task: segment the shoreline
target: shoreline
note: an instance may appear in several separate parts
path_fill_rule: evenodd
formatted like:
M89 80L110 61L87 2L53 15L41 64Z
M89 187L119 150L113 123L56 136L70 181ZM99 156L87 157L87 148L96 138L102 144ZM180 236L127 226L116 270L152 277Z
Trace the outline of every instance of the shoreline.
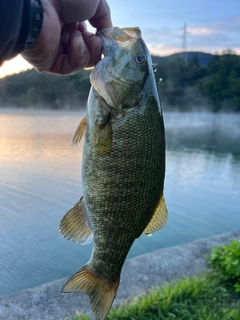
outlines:
M209 268L204 257L210 252L211 248L220 245L224 245L235 239L240 239L240 230L230 233L226 233L197 240L186 244L160 249L152 253L144 254L134 258L125 261L122 272L120 286L113 305L116 306L121 302L131 299L134 296L140 294L149 289L156 286L160 286L166 282L171 282L185 276L193 276ZM0 320L65 320L70 319L76 314L77 310L82 310L87 313L89 309L87 294L61 294L61 290L62 286L68 278L67 277L10 295L0 297Z

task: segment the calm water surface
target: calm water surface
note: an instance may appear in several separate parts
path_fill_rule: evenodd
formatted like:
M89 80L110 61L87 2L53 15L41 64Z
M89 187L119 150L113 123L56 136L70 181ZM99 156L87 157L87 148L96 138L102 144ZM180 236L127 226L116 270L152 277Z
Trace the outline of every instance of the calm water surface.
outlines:
M2 111L0 113L0 295L9 294L59 278L72 275L89 259L91 252L91 245L81 246L70 242L61 237L58 232L58 223L63 216L78 200L81 194L80 178L81 148L70 148L71 138L82 114L78 112L28 111ZM196 113L165 113L165 121L167 140L167 167L165 185L165 196L169 214L169 220L166 226L151 237L142 236L134 244L128 256L129 258L164 247L185 243L199 238L240 229L240 115Z

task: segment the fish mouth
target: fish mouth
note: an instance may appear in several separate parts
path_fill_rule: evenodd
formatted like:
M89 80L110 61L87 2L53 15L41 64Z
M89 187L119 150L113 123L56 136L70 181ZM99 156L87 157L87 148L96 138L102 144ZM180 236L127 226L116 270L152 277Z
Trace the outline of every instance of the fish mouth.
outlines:
M103 45L103 52L104 56L108 55L110 51L112 51L116 43L118 47L123 48L131 47L132 44L141 38L141 32L140 28L136 27L128 27L124 28L114 27L112 28L105 28L98 31L96 35L100 37L102 39Z

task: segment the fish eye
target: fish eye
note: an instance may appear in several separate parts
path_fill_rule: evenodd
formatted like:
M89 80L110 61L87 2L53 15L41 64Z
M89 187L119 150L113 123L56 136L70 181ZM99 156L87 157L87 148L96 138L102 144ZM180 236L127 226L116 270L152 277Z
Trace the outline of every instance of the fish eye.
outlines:
M136 56L136 62L139 64L144 64L146 60L145 56L140 54Z

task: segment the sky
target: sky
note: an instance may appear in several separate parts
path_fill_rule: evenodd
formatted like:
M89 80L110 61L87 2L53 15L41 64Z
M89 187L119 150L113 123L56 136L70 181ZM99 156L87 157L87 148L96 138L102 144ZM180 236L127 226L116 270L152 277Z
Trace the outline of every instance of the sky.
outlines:
M142 29L143 38L148 46L151 53L155 55L165 56L183 50L183 27L186 22L186 47L187 51L201 51L213 53L220 53L224 50L231 49L240 55L240 0L169 0L165 1L159 0L108 0L111 9L113 24L120 27L138 26ZM4 64L0 69L0 77L9 74L30 68L30 65L25 62L19 55L18 57Z

